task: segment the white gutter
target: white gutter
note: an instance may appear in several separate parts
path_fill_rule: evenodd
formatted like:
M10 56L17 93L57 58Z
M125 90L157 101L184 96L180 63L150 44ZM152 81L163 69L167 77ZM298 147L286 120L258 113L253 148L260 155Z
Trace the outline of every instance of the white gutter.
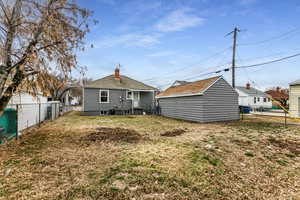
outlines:
M192 96L199 96L204 94L202 93L196 93L192 94L182 94L178 95L164 96L159 97L161 96L157 96L155 97L156 99L165 98L179 97Z

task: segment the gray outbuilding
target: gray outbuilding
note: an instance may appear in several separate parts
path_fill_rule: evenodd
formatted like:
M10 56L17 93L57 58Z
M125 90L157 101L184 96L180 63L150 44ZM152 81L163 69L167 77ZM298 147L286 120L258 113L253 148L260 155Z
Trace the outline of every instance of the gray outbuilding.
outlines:
M220 76L212 78L170 87L156 96L160 110L162 116L185 120L193 121L198 122L213 122L233 120L237 120L240 118L239 111L238 98L238 94L224 78Z

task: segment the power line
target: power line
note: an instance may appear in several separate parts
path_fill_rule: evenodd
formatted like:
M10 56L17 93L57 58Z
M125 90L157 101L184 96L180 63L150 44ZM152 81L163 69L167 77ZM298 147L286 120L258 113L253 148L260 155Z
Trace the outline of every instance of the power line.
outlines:
M196 75L197 76L193 76L186 78L180 80L184 81L190 80L204 76L210 75L213 74L218 74L222 72L222 71L226 72L231 70L230 69L228 66L228 68L224 68L220 70L214 71L209 72ZM158 87L161 87L169 85L174 81L170 82L167 84L162 85L158 85Z
M256 42L250 43L238 44L238 46L250 46L264 44L269 42L275 40L282 38L288 38L284 36L286 36L291 35L289 34L295 33L299 31L300 31L300 27L298 27L298 28L290 30L290 31L284 33L277 36L272 37L272 38Z
M185 67L180 68L175 70L171 72L165 73L165 75L169 75L167 77L171 74L177 73L177 72L185 70L189 68L190 68L194 67L198 65L202 62L204 62L213 58L223 53L232 48L231 46L229 47L228 47L220 51L213 54L202 59L198 62L192 65ZM141 81L150 81L158 79L162 79L160 78L164 77L164 74L159 76L143 80Z
M249 68L259 66L265 65L278 62L292 58L300 56L300 53L299 53L289 56L281 58L274 60L269 61L256 64L251 65L239 66L235 68Z

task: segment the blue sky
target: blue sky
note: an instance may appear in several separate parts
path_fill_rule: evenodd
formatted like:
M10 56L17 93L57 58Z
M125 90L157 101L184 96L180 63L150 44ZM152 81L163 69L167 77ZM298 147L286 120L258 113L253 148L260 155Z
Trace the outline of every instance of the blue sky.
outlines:
M99 24L93 25L86 39L87 46L93 44L95 48L90 48L79 54L79 63L87 67L87 76L96 79L113 73L115 67L119 62L121 66L121 74L126 75L154 86L163 88L175 80L185 80L192 81L208 77L206 76L195 77L230 65L231 57L232 36L224 37L236 26L242 30L238 35L237 60L237 66L258 63L286 56L300 52L300 26L299 22L300 10L300 0L287 0L283 1L275 0L79 0L80 5L94 11L93 18L99 20ZM250 81L258 88L263 89L274 86L286 87L291 82L300 78L300 72L299 67L300 57L287 61L254 68L237 70L237 85L243 85ZM223 75L231 83L231 72L225 72L218 75Z

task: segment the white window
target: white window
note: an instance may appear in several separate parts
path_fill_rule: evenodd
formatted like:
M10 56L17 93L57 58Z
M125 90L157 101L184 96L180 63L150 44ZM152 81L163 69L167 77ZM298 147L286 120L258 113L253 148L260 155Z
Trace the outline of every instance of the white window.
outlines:
M132 91L127 91L126 99L127 98L128 99L132 99Z
M264 98L263 101L266 102L267 102L267 98Z
M257 102L260 102L260 97L258 97L257 100Z
M254 97L254 105L256 102L256 97Z
M109 90L100 90L99 93L99 102L102 103L109 103Z

